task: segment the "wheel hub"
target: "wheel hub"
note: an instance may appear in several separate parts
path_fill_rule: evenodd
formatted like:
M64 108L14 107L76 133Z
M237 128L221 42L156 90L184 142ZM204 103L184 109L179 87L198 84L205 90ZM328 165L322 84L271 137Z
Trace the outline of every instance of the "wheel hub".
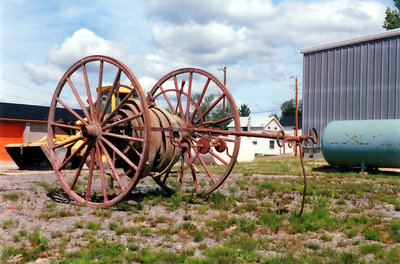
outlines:
M99 124L95 123L84 126L81 127L81 132L84 137L86 138L95 139L97 140L99 137L101 133L101 129Z

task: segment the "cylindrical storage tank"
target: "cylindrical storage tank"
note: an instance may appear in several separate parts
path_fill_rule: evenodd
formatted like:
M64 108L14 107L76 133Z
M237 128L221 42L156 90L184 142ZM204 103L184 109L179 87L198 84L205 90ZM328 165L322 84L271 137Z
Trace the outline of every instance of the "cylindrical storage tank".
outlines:
M364 165L368 167L400 168L400 120L359 120L337 121L330 122L326 127L323 133L321 141L322 152L325 159L329 164L337 166L359 167Z

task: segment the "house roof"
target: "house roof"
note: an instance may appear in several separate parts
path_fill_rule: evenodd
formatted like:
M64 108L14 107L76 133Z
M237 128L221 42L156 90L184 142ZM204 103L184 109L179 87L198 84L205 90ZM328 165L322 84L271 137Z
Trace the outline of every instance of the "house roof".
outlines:
M270 123L275 120L279 125L279 121L273 116L252 116L248 117L240 117L240 121L241 127L248 127L249 125L249 119L250 121L250 126L253 128L259 127L260 128L264 128ZM234 122L232 121L227 127L229 128L233 128L234 126Z
M49 107L43 106L31 105L8 103L0 102L0 119L17 120L45 121L48 119ZM77 119L69 112L63 108L58 108L56 112L55 120L59 120L61 119L65 121L72 121ZM76 110L74 109L77 113L83 116L82 110Z
M295 116L285 116L280 120L280 124L284 127L295 127ZM298 128L301 129L302 127L302 116L298 116Z

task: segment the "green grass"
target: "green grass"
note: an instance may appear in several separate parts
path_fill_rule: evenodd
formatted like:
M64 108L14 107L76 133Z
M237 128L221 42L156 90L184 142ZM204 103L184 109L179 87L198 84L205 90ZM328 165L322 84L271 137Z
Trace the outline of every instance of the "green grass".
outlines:
M3 261L8 261L11 257L16 256L20 256L21 260L21 263L30 262L28 261L33 261L42 256L48 249L48 240L39 229L35 229L32 233L27 233L24 242L21 247L9 246L4 245L4 250L2 255L0 258ZM26 244L29 243L29 246Z
M305 208L302 216L298 218L303 184L298 158L286 157L256 157L255 162L237 164L233 172L238 174L229 179L216 191L209 195L178 192L168 196L158 189L152 189L147 193L132 194L127 200L110 209L94 209L76 206L60 208L55 202L49 201L44 205L42 219L61 218L73 215L76 219L67 229L67 233L53 231L48 239L40 230L33 232L18 230L19 224L10 218L4 219L0 226L13 234L13 241L7 245L2 244L2 261L8 261L20 255L23 261L32 261L45 255L55 263L252 263L400 263L400 221L376 210L380 208L395 208L399 206L400 174L380 173L361 175L355 170L334 168L319 160L305 160L308 182ZM210 165L210 170L216 174L223 171L224 166ZM42 182L40 184L50 193L59 191ZM162 207L161 214L154 214L153 206ZM89 211L90 219L78 216ZM10 193L9 200L22 198L22 194L14 198ZM176 176L172 175L169 180L176 182ZM64 248L77 248L74 253ZM28 260L27 253L32 253L32 260ZM153 245L149 246L147 241L155 241ZM267 175L285 175L277 177L271 177ZM78 233L81 239L75 239Z
M259 217L259 223L262 227L266 227L272 232L278 232L278 231L282 225L283 218L284 217L274 212L268 211L264 211Z
M88 223L87 221L86 227L90 230L96 231L101 229L102 227L102 223L97 221L89 221Z
M124 263L127 261L133 261L133 256L130 251L126 251L125 246L121 243L117 241L113 242L109 242L105 237L101 240L94 240L92 241L80 250L70 253L62 255L62 257L59 263L120 263Z
M8 229L10 227L14 224L14 220L12 219L7 219L9 220L4 220L1 224L0 226L4 229Z
M56 194L56 193L60 192L60 188L56 187L54 187L50 186L48 182L42 181L36 182L39 183L37 184L43 187L48 193L50 195Z
M329 202L326 198L320 197L315 200L313 209L311 212L305 211L299 218L297 214L292 213L289 219L291 223L289 230L293 233L299 233L307 231L314 231L322 229L327 230L333 230L339 227L339 219L330 215L330 206Z
M4 200L9 200L14 202L18 200L22 195L23 197L23 194L21 193L5 193L2 195Z

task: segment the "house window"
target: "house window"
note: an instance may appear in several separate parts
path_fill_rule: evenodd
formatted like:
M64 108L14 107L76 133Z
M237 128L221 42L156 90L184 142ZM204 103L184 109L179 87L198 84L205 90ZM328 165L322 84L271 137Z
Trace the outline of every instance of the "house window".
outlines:
M276 130L277 130L277 127L273 128Z
M270 126L268 126L268 129L270 129Z
M253 143L253 145L257 145L257 141L252 141Z
M275 143L274 145L275 141L272 140L270 142L270 149L274 149L274 148Z
M248 131L248 128L246 127L242 127L242 131Z

